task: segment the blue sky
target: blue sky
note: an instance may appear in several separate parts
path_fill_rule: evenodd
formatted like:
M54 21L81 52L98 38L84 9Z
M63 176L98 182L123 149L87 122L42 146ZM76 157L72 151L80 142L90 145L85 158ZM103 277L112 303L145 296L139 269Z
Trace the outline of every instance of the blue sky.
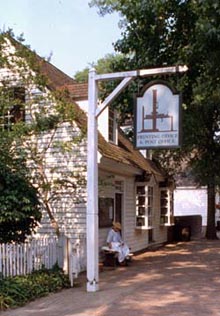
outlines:
M0 29L5 30L12 28L16 36L24 33L25 43L30 45L40 56L47 57L52 53L52 57L51 62L56 66L71 76L73 76L76 71L81 70L88 66L90 63L95 62L100 58L104 57L106 54L114 52L112 44L120 37L120 30L118 26L119 19L117 15L108 15L104 17L98 16L96 8L89 8L88 4L89 0L0 0Z

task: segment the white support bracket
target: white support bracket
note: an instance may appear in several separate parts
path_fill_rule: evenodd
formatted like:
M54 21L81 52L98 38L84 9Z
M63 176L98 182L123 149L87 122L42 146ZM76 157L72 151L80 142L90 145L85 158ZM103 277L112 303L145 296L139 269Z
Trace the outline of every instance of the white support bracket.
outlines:
M125 77L121 82L111 93L102 103L97 109L96 112L96 118L103 112L108 105L114 101L121 92L121 91L127 87L129 83L133 80L133 77Z

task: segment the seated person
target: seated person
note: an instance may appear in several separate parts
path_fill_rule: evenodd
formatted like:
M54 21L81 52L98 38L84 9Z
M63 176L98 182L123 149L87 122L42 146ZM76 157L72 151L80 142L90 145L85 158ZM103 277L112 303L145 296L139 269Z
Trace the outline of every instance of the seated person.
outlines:
M120 232L121 228L121 224L118 222L113 222L113 225L111 229L108 234L107 239L107 243L109 248L117 252L118 252L118 259L119 263L121 263L125 261L127 259L129 259L129 252L130 252L128 247L122 240Z

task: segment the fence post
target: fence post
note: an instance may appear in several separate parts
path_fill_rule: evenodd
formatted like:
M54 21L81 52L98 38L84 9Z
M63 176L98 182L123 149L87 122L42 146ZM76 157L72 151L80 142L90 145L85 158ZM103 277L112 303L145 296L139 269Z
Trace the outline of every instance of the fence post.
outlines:
M61 234L58 239L58 264L60 268L62 268L65 274L68 274L68 238L63 234Z

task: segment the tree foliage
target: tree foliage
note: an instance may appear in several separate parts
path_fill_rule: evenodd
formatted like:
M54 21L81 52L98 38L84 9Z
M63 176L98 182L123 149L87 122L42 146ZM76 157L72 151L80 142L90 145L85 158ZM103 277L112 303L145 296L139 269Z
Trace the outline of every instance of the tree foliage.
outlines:
M16 241L19 242L24 242L27 236L31 234L34 230L38 224L41 218L40 205L37 192L35 188L31 185L29 179L26 178L17 171L12 171L7 166L0 164L0 243Z
M218 61L220 56L220 3L216 0L154 0L150 1L142 0L93 0L90 5L99 7L99 13L103 15L116 11L121 15L122 37L115 44L116 51L125 54L128 58L131 69L165 65L186 64L189 70L185 76L179 77L166 78L183 92L183 148L178 151L164 152L162 162L169 167L170 161L173 167L175 161L181 162L187 158L199 183L208 186L208 213L207 238L215 238L215 196L214 191L220 180L219 171L220 149L220 65Z
M124 55L120 54L107 54L106 56L93 63L87 67L82 70L75 73L74 79L79 83L86 82L88 81L88 77L89 71L90 68L94 68L98 74L100 74L112 72L117 71L121 68L125 67L125 59Z

